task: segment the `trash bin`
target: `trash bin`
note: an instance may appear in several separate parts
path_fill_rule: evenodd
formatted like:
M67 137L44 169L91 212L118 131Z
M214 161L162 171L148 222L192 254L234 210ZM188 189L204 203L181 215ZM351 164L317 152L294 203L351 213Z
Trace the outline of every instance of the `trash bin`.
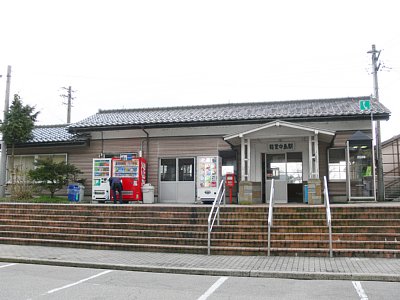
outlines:
M154 186L153 186L149 183L147 183L142 186L143 199L143 203L154 203Z
M304 185L304 189L303 194L304 203L308 204L308 185Z
M79 201L79 186L74 184L70 184L69 186L68 184L68 200L71 201Z
M71 184L69 185L68 186L68 200L71 201L78 202L82 200L84 196L84 186L80 184Z
M78 184L79 190L79 197L78 201L83 201L84 197L84 191L85 187L81 184Z

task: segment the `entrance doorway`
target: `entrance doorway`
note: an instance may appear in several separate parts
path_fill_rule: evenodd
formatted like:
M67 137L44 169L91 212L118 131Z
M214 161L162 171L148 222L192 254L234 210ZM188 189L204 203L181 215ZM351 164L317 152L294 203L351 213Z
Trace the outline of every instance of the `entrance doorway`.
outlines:
M303 173L302 152L287 152L289 153L271 154L263 154L263 164L262 168L264 185L263 186L263 193L265 196L266 202L269 202L271 184L271 180L274 179L274 200L281 203L285 203L290 202L299 203L303 202Z
M195 165L194 158L162 158L160 161L159 171L160 170L159 198L161 203L195 203Z

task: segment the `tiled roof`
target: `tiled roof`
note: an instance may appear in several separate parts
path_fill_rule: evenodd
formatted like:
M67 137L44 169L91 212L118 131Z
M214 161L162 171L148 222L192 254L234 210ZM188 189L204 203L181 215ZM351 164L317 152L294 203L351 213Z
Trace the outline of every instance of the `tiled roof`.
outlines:
M395 140L400 140L400 134L398 135L396 135L391 138L387 140L382 142L382 146L385 146L392 143L393 142L397 141Z
M41 126L35 126L32 132L33 137L26 143L48 143L67 142L71 142L79 140L76 134L72 134L68 132L68 128L67 125L45 125Z
M69 131L76 131L88 129L118 127L162 126L173 125L180 125L198 123L206 124L211 123L226 124L232 122L262 121L279 119L283 120L304 119L338 118L350 116L362 116L366 117L370 115L370 111L361 111L359 105L360 100L370 99L369 96L360 97L327 99L304 100L282 101L224 104L195 106L133 109L113 110L101 110L96 114L69 126ZM382 103L373 101L371 105L374 115L384 119L388 119L390 112Z

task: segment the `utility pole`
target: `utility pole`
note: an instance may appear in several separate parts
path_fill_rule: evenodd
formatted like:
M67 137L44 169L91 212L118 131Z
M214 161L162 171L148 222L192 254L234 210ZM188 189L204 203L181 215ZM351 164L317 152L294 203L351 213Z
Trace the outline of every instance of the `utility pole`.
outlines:
M375 132L376 136L376 144L377 166L378 187L377 196L377 201L384 201L385 199L384 179L383 176L383 164L381 148L381 135L380 122L378 119L376 122L376 128ZM374 43L372 46L372 50L368 51L367 53L371 54L372 58L372 67L373 81L374 97L378 103L379 101L378 78L377 74L381 65L378 62L381 50L377 51Z
M63 94L59 96L62 96L60 97L67 98L67 103L62 103L67 105L67 124L70 124L71 122L71 115L72 99L73 101L74 97L72 97L72 93L73 92L70 85L67 89L66 87L61 88L67 91L67 95Z
M0 171L0 197L5 197L6 176L7 158L7 146L5 142L2 137L1 144L1 150ZM6 93L5 94L4 115L3 122L6 120L7 114L9 110L9 97L10 93L11 73L11 66L8 66L7 71Z

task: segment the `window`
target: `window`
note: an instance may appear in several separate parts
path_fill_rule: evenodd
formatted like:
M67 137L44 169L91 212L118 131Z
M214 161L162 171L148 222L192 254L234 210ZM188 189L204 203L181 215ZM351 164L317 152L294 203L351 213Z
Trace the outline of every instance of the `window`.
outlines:
M160 171L161 175L161 181L176 181L176 159L161 159Z
M287 177L288 183L302 183L302 153L300 152L290 152L288 153L287 154Z
M178 159L179 169L179 181L194 181L194 160L193 158L189 158L187 159Z
M49 154L27 155L14 155L14 164L16 179L24 179L29 171L30 170L34 169L34 161L41 159L52 159L55 163L63 162L67 162L67 154ZM7 161L7 181L11 183L10 173L11 167L11 158L9 154Z
M268 154L267 157L267 179L286 180L286 159L285 154Z
M284 180L290 183L302 183L303 175L302 152L290 152L286 154L267 154L267 180L275 179L278 180Z
M346 165L345 152L345 148L331 148L333 149L328 149L328 164L329 180L337 180L342 181L346 180Z
M160 164L160 173L162 182L173 181L194 181L194 158L170 158L168 159L161 159Z

